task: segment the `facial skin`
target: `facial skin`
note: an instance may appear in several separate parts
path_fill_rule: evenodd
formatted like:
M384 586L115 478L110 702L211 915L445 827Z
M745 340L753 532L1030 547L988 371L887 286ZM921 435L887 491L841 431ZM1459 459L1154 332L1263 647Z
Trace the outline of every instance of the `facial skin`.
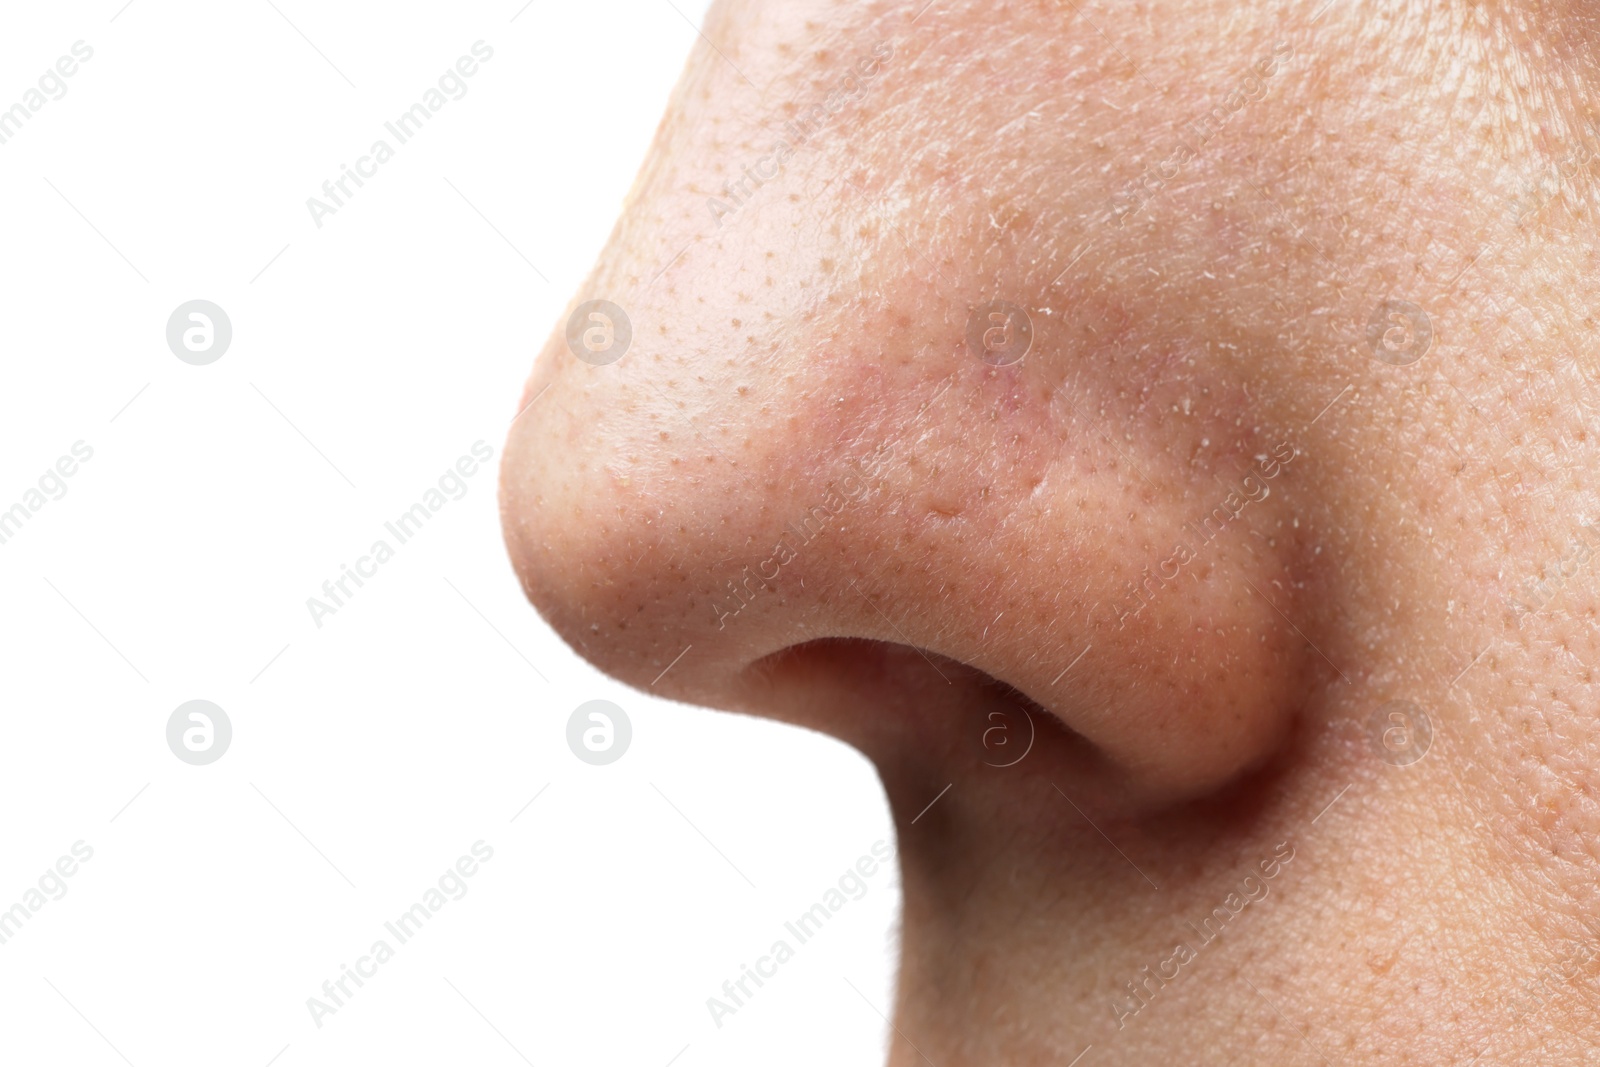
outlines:
M891 1064L1068 1064L1196 1063L1495 1064L1591 1062L1600 1041L1599 667L1600 459L1588 428L1596 417L1594 159L1595 28L1583 5L1342 0L1327 8L1248 1L871 3L734 1L715 6L648 160L580 301L605 298L627 309L634 337L623 359L600 367L573 357L561 324L536 364L506 451L502 491L507 543L529 598L557 631L603 670L656 694L815 727L854 743L877 764L897 819L906 911ZM1025 308L1033 336L1025 359L994 367L968 346L968 320L993 300Z

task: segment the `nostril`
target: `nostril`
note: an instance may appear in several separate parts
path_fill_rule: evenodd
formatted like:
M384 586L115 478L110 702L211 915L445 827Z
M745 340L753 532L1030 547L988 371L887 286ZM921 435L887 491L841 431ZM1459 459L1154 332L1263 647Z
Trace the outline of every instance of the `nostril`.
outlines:
M750 707L770 716L828 732L854 745L875 761L893 793L892 778L910 776L920 780L943 774L994 773L1066 775L1070 780L1112 779L1116 768L1057 713L1010 683L968 663L908 644L858 637L833 637L804 641L763 657L746 668L742 682Z
M1070 785L1077 799L1132 814L1210 795L1268 760L1281 746L1298 711L1296 670L1258 671L1255 681L1244 675L1171 678L1150 672L1150 658L1129 647L1084 663L1057 686L993 651L977 664L908 644L860 637L831 637L798 642L754 661L741 673L733 706L827 732L857 747L877 764L890 795L919 796L952 780L989 783L1000 789Z

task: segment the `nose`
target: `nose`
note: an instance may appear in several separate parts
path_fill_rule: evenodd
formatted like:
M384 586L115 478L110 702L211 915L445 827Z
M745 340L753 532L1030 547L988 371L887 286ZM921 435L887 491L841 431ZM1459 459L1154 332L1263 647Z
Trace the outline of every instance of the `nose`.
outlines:
M972 302L916 290L906 279L892 316L853 299L809 318L767 305L713 313L686 291L658 296L629 291L634 342L622 360L599 367L574 356L561 330L543 355L506 449L502 503L508 545L528 598L577 651L624 682L666 697L781 718L836 733L883 763L946 750L991 762L980 740L999 715L1023 715L1042 732L1034 764L1121 797L1170 797L1210 790L1263 759L1282 738L1309 670L1304 645L1283 622L1301 552L1293 537L1260 537L1282 521L1274 491L1292 480L1296 442L1240 432L1227 405L1152 438L1117 441L1111 430L1141 423L1114 403L1112 375L1084 374L1082 341L1034 306L1029 358L997 367L965 343ZM1203 438L1214 452L1204 476L1187 475L1170 457L1191 454ZM861 271L880 255L869 244L858 251Z
M1164 252L1158 235L1128 232L1116 253L1087 251L1085 220L1052 205L1111 198L1109 179L1063 164L1072 186L1013 199L946 204L887 179L898 139L892 128L759 168L735 187L728 162L771 151L765 132L718 133L692 112L673 116L612 243L538 360L504 453L502 503L506 540L528 598L576 651L619 679L659 695L801 723L845 737L885 767L996 760L982 740L1000 714L1038 739L1027 766L1139 804L1211 791L1266 759L1284 740L1320 665L1307 645L1320 609L1312 557L1285 499L1310 490L1291 412L1259 400L1265 367L1191 344L1209 297L1147 278ZM951 154L1003 170L1009 148L972 136ZM739 209L707 212L705 192L725 188ZM875 90L895 100L892 61Z

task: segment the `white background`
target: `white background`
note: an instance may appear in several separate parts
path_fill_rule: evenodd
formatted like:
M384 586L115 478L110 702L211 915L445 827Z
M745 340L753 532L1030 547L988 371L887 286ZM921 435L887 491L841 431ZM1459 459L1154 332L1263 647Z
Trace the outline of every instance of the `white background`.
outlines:
M501 545L494 488L501 443L531 361L601 249L696 35L704 4L659 0L340 5L107 0L98 3L7 5L0 40L0 109L14 104L79 39L95 54L0 152L5 389L0 390L0 511L16 503L80 439L94 454L0 551L4 685L0 910L12 906L80 839L94 855L0 950L0 1061L19 1064L616 1064L881 1063L886 1045L899 885L884 871L720 1030L705 1005L892 827L872 768L851 749L801 731L656 701L607 681L571 654L523 601ZM495 458L319 630L305 605L481 439ZM319 230L305 205L481 38L495 56ZM319 1029L305 1002L356 959L478 839L495 857ZM614 699L632 717L633 746L612 766L584 765L565 746L567 716L592 698ZM165 344L168 315L196 297L219 303L233 322L232 347L209 367L180 363ZM234 724L231 748L209 767L180 763L164 738L171 711L196 697L218 703Z

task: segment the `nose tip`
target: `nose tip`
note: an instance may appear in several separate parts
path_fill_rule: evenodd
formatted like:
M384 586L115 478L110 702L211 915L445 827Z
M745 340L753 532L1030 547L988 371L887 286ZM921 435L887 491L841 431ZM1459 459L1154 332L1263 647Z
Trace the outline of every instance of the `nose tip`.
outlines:
M1205 543L1187 517L1207 500L1177 481L1156 487L1130 475L1118 449L1076 412L1052 409L1023 366L820 363L807 374L741 366L699 376L651 357L602 369L567 360L556 350L530 414L513 426L502 475L507 543L529 599L578 653L625 682L660 695L796 721L845 736L880 761L890 749L930 753L958 721L975 736L998 688L1066 726L1061 769L1102 778L1108 790L1162 798L1212 789L1262 759L1281 741L1308 672L1304 645L1281 620L1294 604L1252 594L1294 568L1291 540L1268 555L1221 537ZM1181 454L1163 442L1142 467L1161 478L1160 454ZM1264 513L1273 505L1262 492L1252 505Z
M820 426L848 418L842 411L774 419L771 404L708 435L697 427L706 412L691 384L647 370L606 379L589 368L563 365L559 349L526 391L534 406L513 425L502 470L502 515L508 546L527 595L555 629L589 660L629 683L693 697L714 680L732 679L775 652L810 639L879 635L859 620L846 595L862 581L847 562L877 556L881 547L863 511L885 492L895 444L885 439L872 446L824 441ZM671 682L658 677L671 666Z

